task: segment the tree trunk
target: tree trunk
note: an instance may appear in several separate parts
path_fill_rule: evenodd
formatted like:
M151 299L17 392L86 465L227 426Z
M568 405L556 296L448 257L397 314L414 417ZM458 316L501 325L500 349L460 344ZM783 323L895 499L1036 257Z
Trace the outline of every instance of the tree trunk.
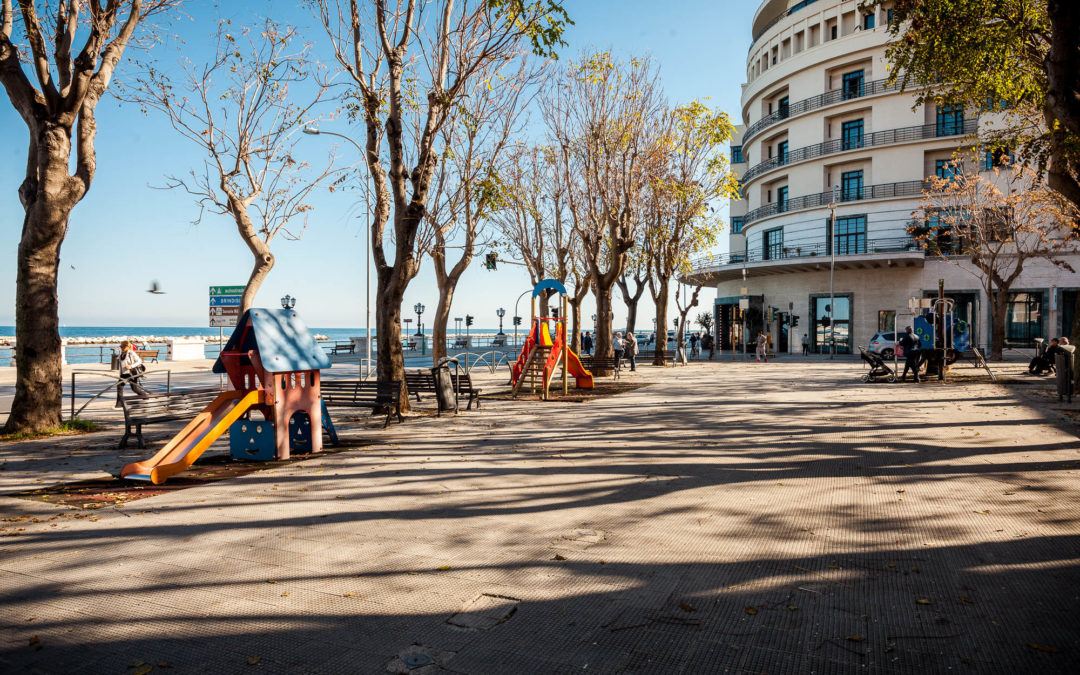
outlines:
M581 350L581 337L582 333L580 324L581 322L581 304L584 298L577 298L572 296L568 300L568 304L570 308L572 330L571 335L570 349L576 353L580 354Z
M26 211L17 257L15 333L16 387L10 413L4 428L5 432L38 432L57 427L61 421L62 395L62 361L59 328L57 283L60 249L67 231L71 211L85 193L84 184L68 175L68 165L71 149L70 128L49 125L32 145L32 160L36 163L19 189L20 198Z
M660 366L666 365L665 352L667 348L667 312L669 300L669 282L665 279L659 279L654 297L656 317L656 337L654 347L654 354L653 365Z
M257 236L247 237L244 233L244 227L240 226L241 233L254 257L254 265L242 296L240 309L241 315L253 307L258 291L275 264L275 259L268 245Z
M1003 359L1003 351L1005 339L1005 323L1008 299L1008 289L998 288L991 302L991 338L989 359L999 361Z
M594 295L596 302L597 316L595 342L595 355L610 358L614 356L613 343L613 309L611 285L605 289L597 282L594 288ZM597 368L593 374L602 378L614 375L613 369L603 369Z
M439 298L434 314L432 328L432 338L433 344L432 349L433 365L437 365L440 359L447 357L447 328L453 297L458 279L454 277L447 277L444 283L439 285Z
M404 365L401 341L401 308L405 284L401 283L396 267L387 267L379 270L376 294L377 378L379 382L401 381L402 387L399 412L406 413L409 409L408 393L404 381Z

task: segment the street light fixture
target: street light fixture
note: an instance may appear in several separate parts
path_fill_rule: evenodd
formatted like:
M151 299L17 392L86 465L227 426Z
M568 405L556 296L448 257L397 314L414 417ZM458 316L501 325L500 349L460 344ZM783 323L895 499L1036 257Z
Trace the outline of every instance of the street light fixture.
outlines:
M413 309L417 316L418 331L416 335L422 336L421 320L421 316L425 310L425 306L421 303L417 303Z
M506 313L505 309L500 307L495 311L499 319L499 330L498 335L504 335L503 328L503 319Z
M365 327L366 359L368 371L370 375L371 361L371 324L370 320L371 298L370 270L371 264L371 233L370 180L366 180L365 185L365 208L368 214L365 219L366 265L365 277L366 287ZM367 156L363 148L351 138L345 135L334 132L323 131L313 125L307 125L302 130L305 135L324 135L333 136L344 139L353 145L363 157Z
M296 303L296 298L288 294L286 294L280 301L283 309L290 310L294 308Z

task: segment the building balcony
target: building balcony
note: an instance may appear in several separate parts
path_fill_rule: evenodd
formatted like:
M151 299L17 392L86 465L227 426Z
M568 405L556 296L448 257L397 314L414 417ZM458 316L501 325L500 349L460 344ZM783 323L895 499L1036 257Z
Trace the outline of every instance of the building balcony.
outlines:
M920 180L875 185L841 191L839 203L845 204L868 200L921 196L925 190L929 188L929 182ZM774 202L750 211L744 217L744 228L756 221L781 214L815 208L827 207L832 201L832 190L794 198L779 202Z
M966 120L962 125L935 123L863 134L857 137L836 139L790 151L784 154L766 160L748 169L739 179L743 189L755 179L769 172L788 166L823 157L870 148L889 146L921 141L969 135L978 130L978 119Z
M683 283L695 285L711 285L752 276L801 273L828 270L833 258L824 242L812 244L789 245L772 252L776 255L766 255L764 251L749 251L745 253L725 254L699 259L693 262L691 272L680 279ZM910 237L860 240L855 246L844 246L842 239L835 257L835 270L841 270L904 267L922 267L926 256L925 251Z
M899 83L890 85L886 78L863 83L861 87L846 89L839 89L833 90L783 106L749 126L744 133L742 141L745 146L751 138L764 130L787 119L820 109L862 98L886 93L899 92L901 88Z

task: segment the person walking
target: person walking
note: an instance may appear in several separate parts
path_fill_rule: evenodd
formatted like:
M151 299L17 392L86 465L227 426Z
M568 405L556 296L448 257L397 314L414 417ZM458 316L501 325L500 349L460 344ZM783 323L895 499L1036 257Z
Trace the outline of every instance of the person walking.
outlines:
M697 358L700 354L699 338L696 332L690 335L691 357Z
M808 356L809 353L810 341L808 333L803 333L801 342L802 346L802 352L803 356Z
M636 356L638 352L638 346L636 338L629 330L624 341L624 354L630 365L630 371L632 372L636 371Z
M146 368L130 340L123 340L120 344L121 353L119 359L120 381L117 389L118 400L122 395L124 384L130 385L132 391L141 396L147 396L151 393L140 384Z
M591 355L593 346L593 340L591 334L586 331L582 339L582 350L585 355Z
M756 341L756 362L761 363L767 363L767 343L768 341L763 331L759 331Z
M898 346L903 350L903 354L905 358L905 365L900 381L902 382L906 381L908 371L911 370L913 374L913 380L916 384L920 382L919 371L921 364L921 340L913 334L913 329L909 326L905 328L905 332L898 342Z
M621 369L621 361L624 355L624 349L623 336L621 332L616 332L613 342L613 349L616 367L616 369Z

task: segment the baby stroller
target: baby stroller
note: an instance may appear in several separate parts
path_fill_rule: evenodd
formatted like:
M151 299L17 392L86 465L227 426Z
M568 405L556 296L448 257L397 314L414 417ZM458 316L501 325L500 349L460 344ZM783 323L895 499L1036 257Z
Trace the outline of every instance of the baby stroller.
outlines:
M866 351L863 347L859 346L860 354L861 358L870 366L870 370L863 376L863 382L869 382L876 381L880 378L886 378L889 383L896 382L896 377L894 372L879 355Z

